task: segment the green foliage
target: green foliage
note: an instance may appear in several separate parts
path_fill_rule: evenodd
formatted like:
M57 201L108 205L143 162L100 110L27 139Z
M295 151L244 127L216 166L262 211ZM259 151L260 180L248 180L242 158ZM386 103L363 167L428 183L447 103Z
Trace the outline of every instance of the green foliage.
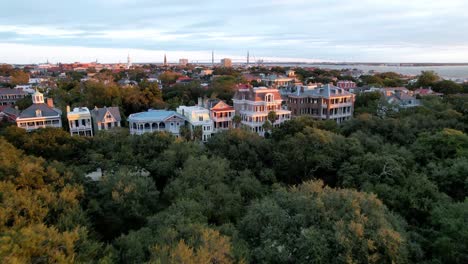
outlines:
M402 263L407 261L406 235L402 221L390 213L375 196L348 190L338 190L322 187L322 182L307 182L301 185L288 190L281 188L277 190L270 196L252 204L240 224L241 233L252 249L253 262L264 263Z
M439 81L440 79L440 77L433 71L422 71L418 78L418 79L415 85L414 86L418 88L421 87L433 87L435 83Z
M152 179L137 172L133 172L126 170L121 170L115 173L108 173L98 182L97 186L93 189L94 193L87 194L92 198L89 202L89 212L94 221L95 227L106 241L113 238L118 234L127 232L128 230L137 229L143 226L146 221L146 217L152 215L156 211L159 194Z
M298 117L268 131L269 136L264 138L241 128L240 116L235 117L236 128L215 135L205 144L192 140L201 137L200 130L183 126L180 139L168 133L155 133L138 136L129 135L128 129L117 129L109 133L101 132L92 138L73 137L61 129L42 129L29 133L14 126L0 127L0 259L6 263L309 263L466 263L466 211L468 180L468 101L466 96L454 94L443 97L423 97L421 107L389 111L377 92L357 95L355 107L356 117L339 125L332 121L315 120L309 117ZM94 76L95 81L80 83L81 73L61 82L49 92L58 106L120 106L123 115L152 108L173 108L180 104L194 105L199 97L210 96L229 100L235 84L242 81L235 70L217 78L207 91L197 82L172 85L178 75L173 72L165 73L162 93L158 85L147 81L141 69L116 74L103 70ZM311 81L330 81L335 78L346 79L340 71L295 69L300 78ZM361 80L388 86L400 85L405 82L396 73L381 73ZM126 77L139 81L137 86L120 87L114 81ZM457 92L460 88L438 80L430 85L446 87L445 93ZM84 177L100 167L104 176L96 181ZM271 73L267 68L253 67L252 73ZM270 125L276 118L272 112L267 121ZM12 71L7 67L0 66L0 71Z
M468 215L468 200L461 202L452 204L448 206L440 206L434 209L431 216L432 224L436 229L432 235L431 248L433 259L438 261L440 263L466 263L468 260L468 246L466 242L468 239L468 227L467 223Z

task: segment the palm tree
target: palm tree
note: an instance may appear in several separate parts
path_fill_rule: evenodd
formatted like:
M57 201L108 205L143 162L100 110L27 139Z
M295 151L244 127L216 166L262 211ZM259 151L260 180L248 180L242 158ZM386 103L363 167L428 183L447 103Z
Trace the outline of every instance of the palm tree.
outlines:
M268 114L267 118L270 122L273 125L275 122L277 118L277 115L275 111L270 111Z
M233 120L233 124L234 123L236 128L238 128L242 120L240 116L239 115L235 115L232 120Z

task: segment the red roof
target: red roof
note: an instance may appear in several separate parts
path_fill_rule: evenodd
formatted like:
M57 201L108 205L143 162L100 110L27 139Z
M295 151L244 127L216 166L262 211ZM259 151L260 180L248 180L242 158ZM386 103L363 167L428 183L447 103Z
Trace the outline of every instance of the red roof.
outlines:
M186 76L182 76L178 78L177 81L185 81L192 80L190 77Z

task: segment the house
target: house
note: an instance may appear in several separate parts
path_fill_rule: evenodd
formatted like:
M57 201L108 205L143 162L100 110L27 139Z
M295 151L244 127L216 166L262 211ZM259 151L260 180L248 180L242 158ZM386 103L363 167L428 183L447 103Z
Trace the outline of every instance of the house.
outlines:
M17 117L19 116L20 112L17 108L18 107L13 107L10 105L0 105L0 122L4 121L9 122L15 122Z
M263 136L265 132L263 126L268 119L268 115L271 111L276 113L276 120L273 124L273 126L278 126L291 119L291 111L282 109L282 103L283 101L278 90L277 89L262 87L257 87L259 88L240 89L236 92L233 98L235 113L241 117L241 124L251 131Z
M185 117L185 118L189 124L190 130L193 132L196 127L201 127L202 131L202 141L205 142L210 138L214 131L214 127L213 120L211 120L209 110L201 106L202 104L201 97L197 106L179 106L176 112Z
M0 105L14 105L17 101L22 99L26 97L27 95L27 93L22 90L18 89L2 88L0 88Z
M211 120L213 120L213 132L215 133L232 128L233 126L233 118L235 115L235 109L231 106L227 104L223 101L219 99L209 99L204 101L204 107L209 110Z
M390 104L395 105L401 108L407 108L421 106L421 101L410 95L401 91L397 90L395 93L388 95L390 96L385 96L386 101Z
M314 89L306 90L302 88L298 89L297 92L289 94L287 98L288 109L292 112L293 116L298 116L307 115L322 120L334 120L338 123L351 119L353 115L354 107L355 95L342 88L337 87L330 84Z
M273 86L276 87L286 87L292 85L295 81L295 79L293 78L283 76L279 76L274 74L262 78L262 81L269 87Z
M347 91L349 91L355 89L357 86L355 82L351 81L347 81L341 80L343 81L338 81L337 83L337 87L341 88Z
M187 76L183 76L179 77L176 81L176 83L187 84L191 83L193 80L193 79Z
M424 89L426 88L419 88L414 91L414 95L417 96L417 95L422 96L429 96L429 95L442 97L443 95L443 93L439 93L435 92L430 88Z
M128 118L130 130L130 134L135 135L140 135L145 133L160 132L168 132L178 137L180 134L180 129L185 123L185 118L181 115L174 111L160 110L153 110L151 109L146 112L143 112L132 114Z
M75 108L71 112L69 106L67 106L67 118L69 123L70 133L73 136L77 135L82 136L88 136L93 137L93 130L91 118L91 113L87 107L79 107Z
M96 132L103 130L108 130L112 129L116 127L121 127L121 119L120 112L118 107L105 107L101 108L95 107L91 112L92 119L93 121L94 133L98 133Z
M44 97L42 93L36 91L32 96L33 104L29 107L21 112L16 121L18 127L26 129L29 132L40 128L53 127L60 128L62 127L61 116L62 112L58 109L54 107L53 100L50 98L47 99L47 103L44 103Z
M233 67L232 66L232 60L229 58L225 58L221 59L221 66L227 68Z

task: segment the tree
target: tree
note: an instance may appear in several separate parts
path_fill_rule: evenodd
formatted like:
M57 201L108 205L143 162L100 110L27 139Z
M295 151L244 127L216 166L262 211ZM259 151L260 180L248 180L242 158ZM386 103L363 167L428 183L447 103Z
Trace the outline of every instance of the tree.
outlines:
M440 77L433 71L422 71L417 80L415 87L433 87L436 82L440 80Z
M433 83L432 87L435 92L439 92L445 94L445 95L450 94L455 94L463 92L463 87L459 84L455 83L454 81L448 80L444 80L440 81Z
M232 120L235 125L235 128L239 128L242 120L240 116L236 114L236 116L235 114Z
M89 197L93 197L89 205L90 214L94 220L95 227L106 240L112 239L120 234L132 229L137 229L143 226L146 221L146 217L155 213L159 194L154 183L150 177L144 176L138 173L121 169L119 172L105 174L94 190L91 190L96 194L88 193Z
M269 123L274 124L276 122L277 116L276 112L274 111L270 111L267 116L267 119L271 122Z
M242 199L239 192L236 192L234 188L230 184L232 175L227 161L218 157L210 159L205 156L199 157L189 157L185 163L183 168L175 179L169 183L165 190L165 194L168 200L173 202L184 199L191 199L199 203L203 208L203 212L211 223L225 223L237 219L240 215Z
M468 216L468 199L465 199L465 201L448 205L442 205L434 209L431 216L432 225L434 226L435 231L432 235L430 242L430 246L433 260L438 262L433 263L464 263L468 262L468 246L466 242L468 239L468 227L466 223Z
M247 213L240 223L240 230L242 236L250 246L253 262L264 263L373 263L402 263L407 261L407 237L404 227L404 223L396 217L373 195L357 192L352 190L324 188L322 182L307 182L303 184L289 189L279 188L269 196L252 204L248 209Z
M203 126L199 125L201 126L197 126L193 127L193 129L192 133L193 139L197 141L202 140L203 132Z
M150 263L191 263L196 264L215 263L226 264L234 262L230 240L228 237L221 235L218 231L206 228L203 228L197 238L193 237L189 241L181 240L174 246L160 245L155 246L152 251L152 255Z
M29 74L26 73L20 70L15 70L11 75L11 82L13 85L26 84L29 82Z

